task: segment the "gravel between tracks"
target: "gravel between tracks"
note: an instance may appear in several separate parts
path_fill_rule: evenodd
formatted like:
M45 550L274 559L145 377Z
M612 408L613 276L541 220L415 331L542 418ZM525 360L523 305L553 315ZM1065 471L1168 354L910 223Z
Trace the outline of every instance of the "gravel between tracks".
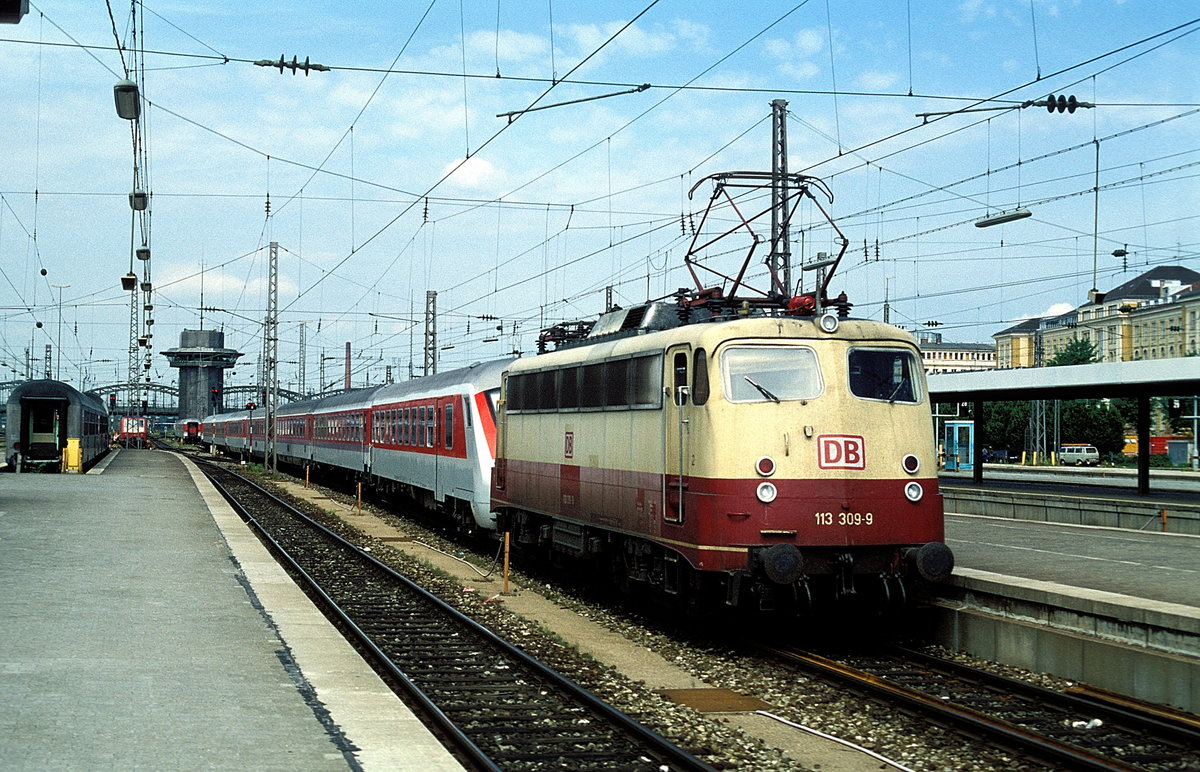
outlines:
M764 700L773 714L859 745L916 770L946 770L1043 769L1038 764L1011 757L887 707L867 701L730 646L717 644L664 622L551 586L546 582L510 572L521 599L532 595L546 598L534 619L520 616L517 599L499 598L499 583L467 579L448 559L414 545L385 540L397 532L486 569L492 559L475 555L411 520L367 504L359 517L347 496L324 488L305 489L290 480L266 481L309 513L506 638L520 643L529 653L718 768L745 770L853 770L890 768L887 764L803 733L753 713L703 714L653 691L664 686L645 676L644 656L650 651L667 667L686 673L691 686L724 688ZM599 659L584 650L598 651L587 638L587 625L579 620L599 625L628 643L604 647ZM992 664L992 669L1057 689L1063 682Z

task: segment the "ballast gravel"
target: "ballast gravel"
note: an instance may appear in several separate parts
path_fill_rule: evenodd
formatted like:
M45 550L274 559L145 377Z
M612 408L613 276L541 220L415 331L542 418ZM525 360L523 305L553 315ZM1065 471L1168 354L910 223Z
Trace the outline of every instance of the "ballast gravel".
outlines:
M966 772L1045 769L1040 764L1011 756L886 706L836 688L726 642L708 639L699 631L595 597L584 588L572 588L513 570L509 577L521 590L534 592L652 652L708 685L754 696L768 703L772 714L855 744L913 770L951 770ZM821 770L821 764L793 758L733 725L729 716L701 713L654 692L650 687L621 673L619 662L600 662L572 647L552 630L520 616L482 592L464 592L463 583L383 541L368 537L340 515L352 512L353 499L333 489L318 489L344 511L338 515L289 494L286 487L261 478L300 508L508 640L516 642L530 654L716 768L724 770ZM495 567L492 556L473 553L416 521L365 503L363 511L419 541L477 565L483 572ZM960 660L1053 688L1062 688L1063 681L957 655ZM863 755L861 769L893 769L886 762Z

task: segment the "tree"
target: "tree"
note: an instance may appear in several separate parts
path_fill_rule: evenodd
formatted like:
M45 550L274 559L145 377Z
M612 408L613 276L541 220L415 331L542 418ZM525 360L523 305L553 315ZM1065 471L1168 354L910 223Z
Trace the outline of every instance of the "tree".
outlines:
M1081 338L1074 338L1057 354L1046 363L1047 366L1057 366L1087 364L1093 363L1097 361L1095 346L1088 340Z
M1028 401L985 402L983 413L983 430L984 442L993 449L1004 449L1018 452L1025 447L1025 434L1029 419L1030 409Z
M1062 443L1086 443L1094 445L1102 455L1120 453L1124 446L1125 429L1123 420L1118 411L1109 404L1096 400L1073 400L1062 403L1060 429Z

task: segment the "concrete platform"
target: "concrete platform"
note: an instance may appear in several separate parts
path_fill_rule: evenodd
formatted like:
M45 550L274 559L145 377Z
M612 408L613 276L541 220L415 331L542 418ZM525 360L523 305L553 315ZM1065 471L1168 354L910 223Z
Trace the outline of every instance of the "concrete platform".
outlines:
M941 644L978 656L1089 683L1156 702L1200 712L1200 536L961 515L947 515L946 541L957 557L952 583L940 591L938 637Z
M0 766L9 770L151 768L166 769L402 769L447 770L462 769L291 582L253 536L189 462L161 451L119 451L85 476L0 474L0 665Z

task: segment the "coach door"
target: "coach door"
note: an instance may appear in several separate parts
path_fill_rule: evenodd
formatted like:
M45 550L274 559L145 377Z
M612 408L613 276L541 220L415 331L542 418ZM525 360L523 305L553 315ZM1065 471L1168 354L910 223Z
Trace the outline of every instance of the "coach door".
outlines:
M664 434L663 517L667 522L680 523L684 521L687 484L686 473L689 450L690 378L690 346L669 347L666 354L667 386L664 390L665 395L663 430Z

